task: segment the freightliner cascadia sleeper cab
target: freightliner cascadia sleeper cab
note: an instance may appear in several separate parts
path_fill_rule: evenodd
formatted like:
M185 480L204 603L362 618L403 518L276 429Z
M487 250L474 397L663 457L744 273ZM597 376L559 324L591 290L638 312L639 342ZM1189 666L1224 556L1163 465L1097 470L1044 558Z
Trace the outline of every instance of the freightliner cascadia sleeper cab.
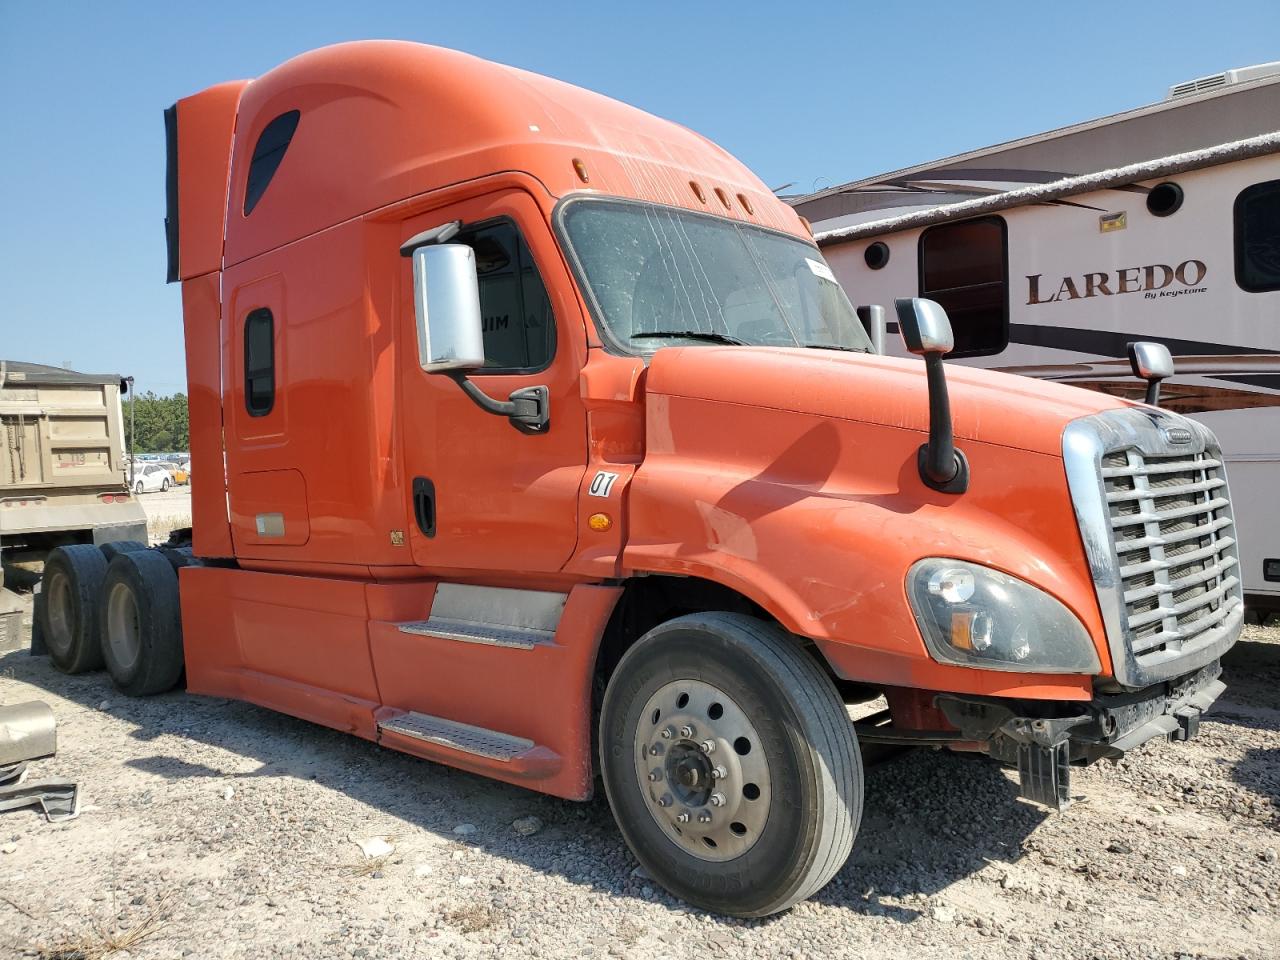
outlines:
M864 794L859 740L979 750L1019 769L1023 795L1056 808L1064 803L1070 766L1119 755L1153 737L1187 738L1221 689L1219 658L1238 636L1242 609L1228 491L1214 436L1202 426L1158 408L1019 377L941 366L952 337L945 313L927 300L900 300L897 317L914 359L880 357L798 216L726 152L686 129L576 87L452 51L403 42L359 42L308 52L255 80L221 84L177 102L167 113L169 280L182 283L195 483L190 544L118 553L108 566L75 547L63 565L77 579L49 628L50 653L66 668L105 664L123 691L145 695L185 679L190 692L248 700L415 755L570 799L587 799L601 780L626 841L653 878L700 907L746 917L778 912L823 887L848 858ZM846 705L882 696L888 708L854 726Z

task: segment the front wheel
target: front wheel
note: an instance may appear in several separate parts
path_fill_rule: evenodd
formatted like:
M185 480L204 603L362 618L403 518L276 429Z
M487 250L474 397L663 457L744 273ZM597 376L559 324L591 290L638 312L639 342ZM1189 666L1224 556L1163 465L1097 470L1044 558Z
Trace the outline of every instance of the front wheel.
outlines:
M818 891L835 875L849 855L861 816L863 785L861 761L851 721L831 680L780 628L743 615L712 613L683 616L656 627L627 651L608 685L600 719L601 763L605 788L618 825L633 853L653 878L679 897L708 910L740 917L760 917L781 911Z
M170 487L170 481L166 478L162 481L161 492L167 492Z
M144 483L140 480L136 482L135 489L135 493L139 495L143 494L144 490Z

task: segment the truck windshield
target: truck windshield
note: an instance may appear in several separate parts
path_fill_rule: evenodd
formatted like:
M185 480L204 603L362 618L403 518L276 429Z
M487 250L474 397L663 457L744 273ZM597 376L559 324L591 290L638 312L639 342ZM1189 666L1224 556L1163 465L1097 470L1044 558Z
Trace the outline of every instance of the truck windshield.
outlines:
M672 343L738 343L756 345L821 347L870 352L870 344L854 309L815 246L789 236L739 222L651 204L630 201L582 200L569 204L564 215L565 234L605 327L603 333L625 352L645 354Z

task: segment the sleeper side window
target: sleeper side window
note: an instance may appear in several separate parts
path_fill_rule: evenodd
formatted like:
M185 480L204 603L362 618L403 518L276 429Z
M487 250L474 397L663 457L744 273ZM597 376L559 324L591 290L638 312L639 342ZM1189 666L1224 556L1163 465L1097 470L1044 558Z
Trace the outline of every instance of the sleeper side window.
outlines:
M937 302L946 309L953 328L955 347L952 357L970 357L998 354L1008 346L1008 297L1007 232L1003 217L988 217L935 226L925 230L921 237L919 259L920 296Z
M272 410L274 403L275 371L273 315L269 309L261 308L250 312L246 318L244 332L245 401L248 413L255 417L265 416Z
M260 200L280 165L297 127L300 115L299 111L293 110L276 117L263 129L254 148L249 167L245 190L244 215L248 216Z
M466 229L453 241L469 245L475 250L483 327L486 372L542 370L551 362L555 346L555 325L550 299L527 244L513 221L500 219Z
M1244 290L1250 292L1266 292L1280 289L1280 179L1251 185L1237 196L1234 206L1235 271L1237 284Z

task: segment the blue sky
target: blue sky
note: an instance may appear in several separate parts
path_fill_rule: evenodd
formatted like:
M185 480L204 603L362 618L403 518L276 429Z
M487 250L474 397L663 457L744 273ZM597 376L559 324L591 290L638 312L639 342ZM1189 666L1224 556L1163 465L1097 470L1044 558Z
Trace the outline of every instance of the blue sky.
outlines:
M6 92L0 163L0 357L136 375L140 389L166 393L185 388L179 289L164 284L162 109L180 97L222 80L256 76L298 52L341 40L391 36L449 46L584 85L694 128L735 153L772 186L793 182L806 191L1159 100L1171 83L1231 67L1280 59L1280 5L1274 2L1200 3L930 3L895 4L635 3L618 4L366 2L75 3L0 0L0 88Z

